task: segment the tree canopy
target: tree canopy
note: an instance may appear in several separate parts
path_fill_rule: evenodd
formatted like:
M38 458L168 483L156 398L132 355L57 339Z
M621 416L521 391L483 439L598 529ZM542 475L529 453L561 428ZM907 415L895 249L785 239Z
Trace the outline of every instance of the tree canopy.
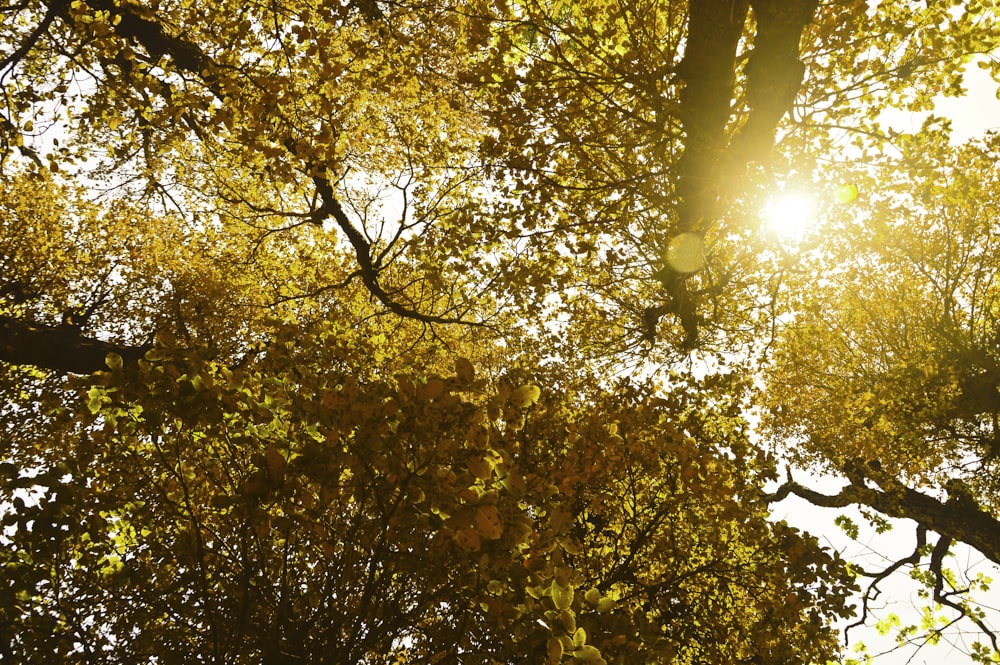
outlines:
M888 125L887 111L932 112L936 95L962 95L963 67L979 65L1000 77L998 8L989 3L834 0L447 1L315 0L221 1L27 0L0 7L0 523L0 658L23 663L826 663L843 661L843 624L868 621L879 583L903 568L925 588L925 622L899 628L899 642L936 641L956 621L977 632L968 656L987 663L998 659L997 628L974 600L989 580L961 585L948 551L961 544L1000 565L1000 305L997 281L1000 138L992 134L958 145L941 117L908 134ZM831 509L858 505L877 529L896 517L914 524L913 553L877 571L845 559L814 535L773 517L775 505L792 495ZM795 190L820 202L819 225L794 242L777 238L764 221L767 204ZM837 477L843 489L828 495L809 484L817 472ZM837 520L849 535L859 527L843 514Z

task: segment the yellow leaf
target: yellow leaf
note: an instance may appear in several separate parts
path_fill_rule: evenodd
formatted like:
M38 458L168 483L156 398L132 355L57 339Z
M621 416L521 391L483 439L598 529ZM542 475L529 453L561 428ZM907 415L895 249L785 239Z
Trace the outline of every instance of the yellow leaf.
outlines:
M557 618L559 622L568 633L573 634L577 630L575 613L571 609L567 609L560 612Z
M287 466L287 462L282 454L272 445L267 448L264 453L265 464L268 475L271 480L275 482L279 482L283 479Z
M493 465L481 455L473 455L467 462L467 466L470 472L477 478L485 480L492 476L493 469Z
M527 384L512 391L509 397L509 402L514 406L520 408L525 408L533 404L539 399L541 392L540 388L534 384Z
M584 645L573 651L572 654L575 660L586 662L596 662L601 660L601 653L596 647L589 645Z
M106 364L110 369L115 370L120 370L123 365L123 359L118 353L112 352L107 354L105 360Z
M597 605L597 611L603 613L608 612L614 609L616 605L616 603L614 599L607 597L605 597L600 599Z
M476 526L479 534L484 538L491 540L497 539L502 535L503 528L501 516L495 506L487 505L483 505L476 508Z
M456 543L461 548L469 552L474 552L479 550L481 546L481 542L479 534L471 528L465 527L457 530L453 537Z
M563 652L563 646L560 640L556 637L549 637L547 644L547 665L557 665L562 660Z
M564 610L569 608L572 604L574 593L572 586L562 586L554 579L551 586L551 595L553 603L557 609Z
M433 379L418 388L416 394L419 399L425 400L429 400L437 398L444 392L445 386L444 382L439 379Z
M457 357L454 362L456 374L460 381L467 384L473 382L475 378L475 371L474 367L470 361L463 357Z

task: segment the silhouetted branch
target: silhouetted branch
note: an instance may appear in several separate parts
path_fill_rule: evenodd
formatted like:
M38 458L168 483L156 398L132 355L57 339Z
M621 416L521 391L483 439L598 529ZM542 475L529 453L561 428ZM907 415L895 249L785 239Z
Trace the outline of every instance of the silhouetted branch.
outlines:
M860 617L857 621L845 627L844 631L845 637L852 628L864 625L867 620L870 602L878 597L881 593L878 584L906 565L918 565L921 558L921 550L925 547L927 530L922 525L917 525L916 534L916 544L911 554L895 561L883 570L872 573L858 567L853 567L863 576L873 578L862 597Z
M17 318L0 315L0 361L16 365L30 365L64 373L87 374L108 369L106 358L109 353L118 353L126 363L137 361L150 347L115 344L81 335L76 327L68 325L51 326L28 322Z
M821 507L845 507L851 505L867 506L889 517L912 520L926 529L973 547L993 562L1000 564L1000 522L971 501L952 496L946 503L907 487L902 483L870 465L862 465L855 462L846 465L845 472L851 482L835 495L826 495L803 486L790 478L772 494L765 496L764 500L770 503L779 501L792 494Z

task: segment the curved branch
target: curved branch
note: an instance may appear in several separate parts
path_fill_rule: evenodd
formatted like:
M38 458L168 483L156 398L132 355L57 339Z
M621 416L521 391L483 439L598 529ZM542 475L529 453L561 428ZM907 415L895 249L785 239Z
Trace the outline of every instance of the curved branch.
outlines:
M370 244L351 222L334 194L332 186L327 178L321 175L316 175L312 179L322 202L321 206L312 214L312 221L318 225L328 218L332 218L343 232L354 250L357 261L360 267L360 276L368 291L390 311L397 315L427 323L435 323L444 324L455 323L467 325L486 326L482 322L425 314L407 307L394 300L384 289L379 282L379 269L372 259Z
M994 563L1000 564L1000 521L982 510L973 501L950 497L947 503L907 487L870 466L863 468L857 464L850 464L846 470L851 482L836 495L828 495L812 490L788 478L785 483L773 493L763 498L768 503L780 501L792 494L820 507L845 507L851 505L867 506L889 517L912 520L926 529L973 547ZM865 480L872 480L878 487L870 487Z
M195 44L182 38L168 34L160 24L139 14L141 8L129 3L118 4L113 0L91 0L87 3L95 9L108 11L122 18L113 28L115 34L127 40L134 40L145 48L149 55L155 58L168 55L179 69L195 75L202 79L219 98L223 97L222 91L218 89L218 82L212 73L216 63Z
M942 569L942 563L952 543L952 538L942 535L933 549L930 561L929 569L934 575L933 599L937 602L954 610L960 614L955 621L965 618L971 619L981 631L989 637L994 651L1000 651L997 635L978 617L969 614L966 608L952 600L951 596L967 592L969 589L944 592L945 573Z
M869 573L857 567L859 573L864 576L873 578L862 596L860 617L857 621L844 628L845 639L852 628L864 625L867 620L869 611L869 603L880 595L881 591L878 587L879 583L889 577L905 565L916 566L920 561L922 549L926 546L926 529L922 525L917 525L916 536L916 544L911 554L895 561L886 568L876 573Z

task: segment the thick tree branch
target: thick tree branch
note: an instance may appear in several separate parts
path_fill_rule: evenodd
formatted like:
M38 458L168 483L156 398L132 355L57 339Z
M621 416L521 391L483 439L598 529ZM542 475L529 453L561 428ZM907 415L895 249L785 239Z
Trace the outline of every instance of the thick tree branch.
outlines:
M113 29L117 35L127 40L133 40L142 45L149 55L156 58L166 55L170 57L178 68L201 78L215 94L221 97L222 93L217 88L217 81L212 73L215 62L196 45L184 39L168 34L160 24L141 15L143 8L126 3L118 3L113 0L91 0L87 3L95 9L108 11L121 17L120 21Z
M792 107L801 87L806 68L799 58L801 35L811 20L818 4L817 0L752 0L751 5L757 26L753 51L747 65L746 101L750 109L750 115L730 146L728 158L740 167L748 161L765 159L773 144L775 131L779 122Z
M688 41L684 57L675 74L686 84L680 96L679 114L685 134L685 150L678 164L679 232L704 232L704 227L719 215L719 197L732 186L727 180L749 161L763 159L771 148L777 124L791 108L802 82L805 69L799 57L801 35L813 16L818 0L711 0L691 3L688 26ZM729 168L723 173L717 169L726 147L726 129L730 120L736 73L736 50L747 20L748 7L752 7L757 27L753 51L747 66L746 98L751 114L725 156Z
M685 149L677 167L677 193L680 198L678 231L682 232L699 231L706 219L715 216L718 193L717 162L725 144L725 130L730 117L736 72L736 49L745 24L749 5L747 0L704 0L690 3L685 56L676 69L676 76L685 83L680 96L679 114L685 135Z
M30 365L64 373L87 374L108 369L105 358L110 353L117 353L127 363L136 361L147 351L148 347L115 344L81 335L78 329L67 325L54 326L31 323L12 317L0 315L0 361L17 365Z
M974 548L995 563L1000 564L1000 521L982 510L973 501L952 497L945 502L904 486L881 472L852 463L847 470L851 482L836 495L826 495L803 486L789 478L777 491L765 497L766 502L778 502L792 494L821 507L845 507L851 505L867 506L889 517L912 520L922 527L955 541L962 542ZM865 480L870 480L876 487L870 486Z
M1000 564L1000 521L982 510L963 490L959 483L948 486L949 498L944 502L906 487L897 479L884 472L877 463L864 464L852 460L843 466L850 483L835 495L827 495L811 490L788 478L778 490L763 498L770 503L780 501L792 494L821 507L844 507L850 505L864 505L890 517L913 520L917 525L917 542L914 551L908 556L896 561L884 570L876 573L860 572L873 579L863 597L861 618L847 629L863 624L867 616L869 601L878 595L878 583L905 565L918 565L928 530L940 535L929 560L929 570L933 575L933 600L958 612L956 621L969 617L990 640L994 650L998 649L997 635L979 618L968 613L965 607L952 600L952 596L964 593L968 590L944 591L946 575L942 564L951 544L956 541L970 545L996 564Z
M685 85L680 94L678 115L685 135L683 153L676 167L676 193L679 197L677 234L692 233L703 235L708 223L718 216L717 204L719 196L718 162L726 143L726 127L729 121L735 86L737 47L746 21L749 5L748 0L702 0L689 5L687 40L684 57L675 70L675 78ZM665 260L655 277L663 285L667 298L661 305L647 308L644 312L644 338L651 343L655 341L659 319L668 314L676 315L684 333L683 348L690 349L697 345L700 320L697 313L697 303L687 285L688 274L678 271Z

